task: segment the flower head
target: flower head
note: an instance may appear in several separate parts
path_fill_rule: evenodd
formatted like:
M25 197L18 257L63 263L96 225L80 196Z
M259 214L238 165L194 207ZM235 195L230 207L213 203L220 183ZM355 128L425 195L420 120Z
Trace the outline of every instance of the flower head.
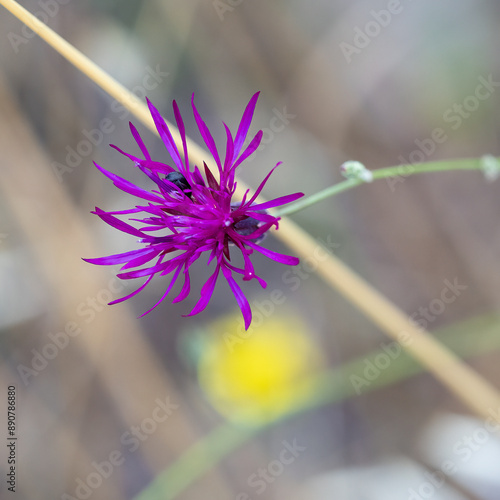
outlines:
M208 265L215 261L215 270L201 289L201 296L189 316L199 313L205 309L213 293L217 279L221 273L228 283L242 312L247 329L251 322L251 310L247 299L234 278L233 273L242 274L244 282L255 278L264 288L267 283L255 274L250 256L255 250L276 261L289 265L298 265L298 258L277 253L257 244L272 226L278 227L279 218L268 214L267 209L289 203L301 197L302 193L291 194L259 204L256 200L270 176L279 163L268 173L253 195L246 191L241 200L233 200L236 188L235 171L259 146L262 136L262 130L243 148L254 112L259 93L255 93L247 105L234 138L224 123L227 137L225 157L222 161L209 129L200 116L192 99L194 117L201 135L218 169L218 180L204 162L204 178L198 167L190 165L184 124L177 103L173 101L174 116L182 141L182 152L177 148L170 130L158 111L148 99L148 106L159 134L173 161L173 166L153 160L136 128L130 123L131 132L145 158L141 159L112 146L133 161L136 166L152 180L155 189L147 191L95 164L102 173L112 180L116 187L145 201L142 205L123 211L107 212L96 207L95 212L103 221L116 228L139 238L142 248L111 256L84 260L97 265L123 264L118 277L122 279L146 278L145 283L130 294L110 303L114 304L130 298L145 288L155 275L163 276L172 274L171 280L162 297L146 314L164 300L182 273L184 282L180 293L173 299L174 303L185 299L190 293L190 266L204 254L208 254ZM244 265L241 269L231 263L231 249L242 253ZM115 216L136 214L132 220L139 224L137 228Z

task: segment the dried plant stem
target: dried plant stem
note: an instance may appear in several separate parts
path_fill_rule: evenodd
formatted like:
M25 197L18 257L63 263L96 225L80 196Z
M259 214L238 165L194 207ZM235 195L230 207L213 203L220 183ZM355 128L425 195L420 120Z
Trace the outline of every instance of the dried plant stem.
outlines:
M499 420L493 412L500 409L500 395L492 385L470 368L429 334L416 328L406 315L334 256L330 254L317 269L318 274L333 288L339 290L342 294L394 340L400 342L405 349L419 361L472 410L482 417ZM40 36L56 50L130 111L147 126L156 133L155 129L146 106L138 100L135 96L67 42L37 19L13 0L0 0L0 4L6 8ZM273 233L303 258L313 255L318 249L319 245L310 235L288 219L282 219L279 232ZM188 144L191 157L196 163L201 164L206 156L203 150L190 140ZM175 133L175 127L169 125L180 149L179 135ZM240 193L245 187L239 180Z

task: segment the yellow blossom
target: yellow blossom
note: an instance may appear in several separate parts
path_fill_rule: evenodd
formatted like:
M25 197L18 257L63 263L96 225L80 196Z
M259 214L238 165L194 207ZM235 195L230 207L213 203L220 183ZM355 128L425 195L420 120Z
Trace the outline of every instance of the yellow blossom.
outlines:
M226 317L210 325L211 333L207 340L198 365L199 382L213 406L222 414L232 420L242 423L257 424L272 420L300 405L311 389L310 376L317 371L321 363L321 357L318 349L307 328L299 318L291 315L281 316L275 314L257 327L253 327L243 335L238 335L239 318L235 316Z

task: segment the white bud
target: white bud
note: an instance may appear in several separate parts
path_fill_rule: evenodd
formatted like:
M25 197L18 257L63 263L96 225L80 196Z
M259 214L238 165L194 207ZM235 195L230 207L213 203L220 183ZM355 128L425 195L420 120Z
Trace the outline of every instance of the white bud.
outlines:
M343 176L349 179L356 179L365 182L373 182L373 176L372 172L367 169L363 164L357 161L347 161L341 165L340 170Z
M481 169L488 183L489 182L494 182L500 175L500 162L494 156L490 155L485 155L480 159L481 165Z

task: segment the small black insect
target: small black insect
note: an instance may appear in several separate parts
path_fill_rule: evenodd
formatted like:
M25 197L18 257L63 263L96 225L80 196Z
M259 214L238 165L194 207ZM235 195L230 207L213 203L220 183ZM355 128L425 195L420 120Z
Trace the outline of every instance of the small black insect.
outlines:
M191 191L191 187L184 176L180 172L174 171L167 174L166 179L174 184L182 191L191 199L192 194Z

